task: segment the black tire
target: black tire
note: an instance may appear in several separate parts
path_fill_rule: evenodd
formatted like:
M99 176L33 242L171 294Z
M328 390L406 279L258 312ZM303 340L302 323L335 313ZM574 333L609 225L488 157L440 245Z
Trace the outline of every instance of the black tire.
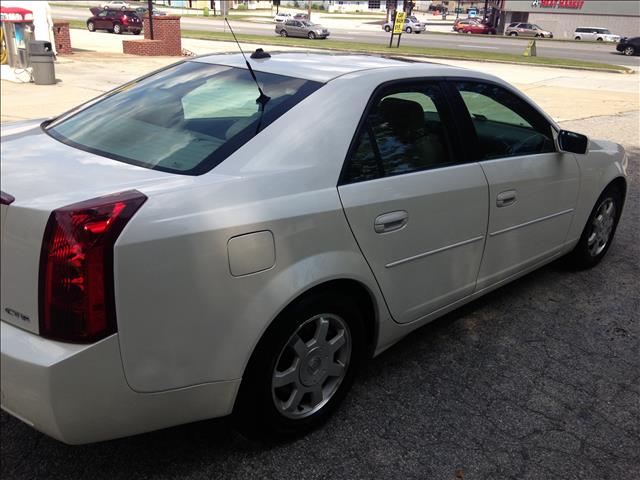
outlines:
M580 36L576 36L575 38L574 36L574 40L579 40L577 41L581 40L581 37Z
M113 33L117 34L121 34L123 30L122 31L122 26L119 24L117 23L113 25Z
M618 222L623 208L623 195L619 188L615 185L610 185L600 196L596 202L594 207L585 226L579 241L575 248L568 256L569 261L575 268L584 269L593 267L599 263L605 255L613 241ZM615 209L610 230L605 243L600 245L600 240L590 241L591 237L596 233L594 225L597 218L602 216L602 210L608 203L610 201ZM594 245L599 248L593 249Z
M126 9L126 8L124 5L122 8L121 6L121 11L125 11Z
M603 42L603 38L597 38L596 40L600 42Z
M314 40L316 38L316 34L313 32L309 32L308 34L308 38L312 40Z
M509 36L518 36L518 33L516 32L510 32Z
M281 37L285 37L285 39L288 35L287 31L283 29L279 33Z
M623 51L623 54L627 56L633 56L635 53L635 49L633 46L629 45L625 47Z
M411 27L407 27L406 29L406 33L410 34L411 32L412 34L412 29Z
M133 32L134 35L138 35L142 32L140 30L136 30L134 31Z
M96 30L94 22L90 21L88 22L87 23L87 27L88 31L93 32Z
M387 26L384 27L384 29L387 33L391 31L391 27L387 25Z
M356 373L366 357L366 349L364 325L362 315L353 299L343 294L327 290L305 296L285 309L267 330L254 352L243 377L233 414L236 428L248 438L268 441L294 438L310 431L322 424L335 411L353 383ZM296 384L289 383L283 387L277 387L272 384L276 371L282 371L282 360L285 352L294 353L290 346L293 338L303 339L305 347L311 343L302 336L295 337L299 329L323 314L322 319L332 317L341 319L347 327L345 345L350 345L351 352L341 379L320 403L316 405L317 410L302 411L302 400L298 400L297 407L290 415L299 415L290 419L277 402L286 402L278 396L279 389L291 387L283 396L293 403L298 385L302 380L303 372L309 372L311 368L317 368L313 375L326 373L323 367L312 367L315 358L309 359L310 354L295 363L302 366L296 378ZM324 389L330 377L320 381L320 390ZM335 362L337 353L333 353L331 363ZM301 398L313 399L305 393Z

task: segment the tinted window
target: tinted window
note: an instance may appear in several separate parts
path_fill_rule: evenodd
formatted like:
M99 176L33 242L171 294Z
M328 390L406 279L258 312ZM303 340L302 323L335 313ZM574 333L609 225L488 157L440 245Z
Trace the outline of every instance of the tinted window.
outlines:
M410 87L394 88L376 97L361 130L356 146L348 160L343 180L345 184L387 176L398 175L441 166L452 163L450 143L442 118L446 114L443 94L437 85L423 85Z
M551 127L541 114L524 101L505 89L495 85L472 82L460 82L456 85L472 119L480 149L480 159L487 159L511 156L537 154L555 151L555 144L553 139Z
M173 66L151 76L130 83L76 113L60 117L47 127L46 131L55 138L72 146L114 159L148 168L195 175L210 170L285 112L322 85L302 79L260 72L255 72L263 91L271 97L262 113L257 101L258 92L248 70L191 61Z

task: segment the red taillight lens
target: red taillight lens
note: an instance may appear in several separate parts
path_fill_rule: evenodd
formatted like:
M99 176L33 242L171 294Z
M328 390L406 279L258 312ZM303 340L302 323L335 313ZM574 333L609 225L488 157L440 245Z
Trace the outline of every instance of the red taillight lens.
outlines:
M113 252L115 241L129 220L147 199L142 193L132 190L89 200L58 209L51 213L45 230L40 261L39 300L39 312L40 334L46 337L67 342L88 343L104 338L117 330L115 311L113 271Z

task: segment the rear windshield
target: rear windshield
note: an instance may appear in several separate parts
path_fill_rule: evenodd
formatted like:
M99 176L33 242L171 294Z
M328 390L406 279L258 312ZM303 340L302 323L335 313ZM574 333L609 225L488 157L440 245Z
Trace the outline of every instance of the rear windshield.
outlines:
M71 112L58 118L45 127L45 131L57 140L77 148L110 158L147 168L188 175L199 175L213 168L291 108L320 87L321 83L285 76L260 72L255 72L259 83L265 94L271 98L266 104L263 113L257 101L259 92L248 70L193 61L189 61L170 67L152 75L127 84L77 112Z

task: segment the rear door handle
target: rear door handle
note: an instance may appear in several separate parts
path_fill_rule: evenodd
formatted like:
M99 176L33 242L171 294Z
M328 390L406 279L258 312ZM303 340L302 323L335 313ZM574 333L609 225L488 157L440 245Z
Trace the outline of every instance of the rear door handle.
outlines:
M408 223L408 212L401 210L383 214L377 217L374 222L374 229L376 233L386 233L402 229Z
M499 193L497 196L496 203L497 207L505 207L514 204L517 200L517 194L515 190L509 190Z

